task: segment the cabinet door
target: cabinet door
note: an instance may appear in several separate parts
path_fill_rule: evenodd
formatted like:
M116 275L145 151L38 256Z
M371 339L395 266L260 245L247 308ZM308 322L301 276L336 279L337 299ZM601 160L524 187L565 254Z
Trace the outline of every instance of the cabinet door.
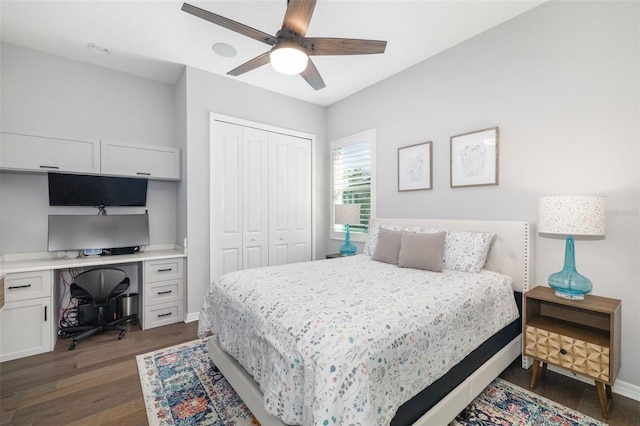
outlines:
M270 137L269 156L269 227L270 231L269 242L269 265L275 265L305 261L311 260L311 144L309 140L292 136L272 133Z
M101 145L101 173L107 175L127 176L166 180L180 180L180 151L176 148L126 143L127 142L108 141L102 140Z
M100 172L100 149L98 140L91 140L69 139L36 135L2 132L0 140L0 168L6 170L41 172L50 172L48 171L79 173L96 174Z
M52 339L53 316L49 297L7 303L0 314L0 362L6 361L50 351Z

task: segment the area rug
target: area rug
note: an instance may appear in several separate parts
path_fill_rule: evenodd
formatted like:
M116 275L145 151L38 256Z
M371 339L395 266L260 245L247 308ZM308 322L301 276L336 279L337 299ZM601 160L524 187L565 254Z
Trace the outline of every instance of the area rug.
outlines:
M209 358L206 340L198 340L137 356L137 363L149 421L149 425L232 425L237 426L260 425L220 372L215 371ZM507 426L605 426L605 424L498 378L487 387L449 426L486 426L490 425Z

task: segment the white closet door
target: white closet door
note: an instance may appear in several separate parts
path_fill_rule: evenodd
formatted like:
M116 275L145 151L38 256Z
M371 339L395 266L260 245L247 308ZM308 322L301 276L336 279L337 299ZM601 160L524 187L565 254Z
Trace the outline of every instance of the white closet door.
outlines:
M311 145L309 140L292 136L275 133L269 134L269 265L277 265L302 261L311 260Z
M242 193L243 201L242 212L243 222L243 269L267 266L269 261L268 252L268 240L269 236L268 229L269 223L268 218L269 192L268 180L269 178L268 131L244 127L243 132L243 146L242 153L243 161L242 165L243 173Z
M210 279L214 280L226 273L235 271L243 268L242 254L243 240L242 224L243 220L242 215L242 162L243 127L221 122L216 122L212 127L212 132L216 135L211 146L211 198L210 202L211 230L211 266Z

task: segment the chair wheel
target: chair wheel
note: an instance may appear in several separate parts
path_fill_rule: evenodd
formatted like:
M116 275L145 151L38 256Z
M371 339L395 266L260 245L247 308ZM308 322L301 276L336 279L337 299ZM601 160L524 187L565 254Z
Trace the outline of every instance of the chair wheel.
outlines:
M137 323L137 319L133 318L135 319L132 319L131 323L134 325L138 324Z
M77 342L73 342L69 347L68 350L74 350L77 344Z
M121 331L119 334L118 340L122 340L120 339L124 338L125 334L125 331Z
M61 338L65 339L70 337L70 334L67 333L63 331L60 331L59 334Z

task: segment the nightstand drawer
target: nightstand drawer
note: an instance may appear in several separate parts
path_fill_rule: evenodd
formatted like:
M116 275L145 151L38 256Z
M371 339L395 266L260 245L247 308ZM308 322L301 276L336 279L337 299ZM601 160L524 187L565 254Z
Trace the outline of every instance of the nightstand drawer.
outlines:
M539 328L526 325L525 336L525 354L587 376L605 382L609 382L610 376L610 349L606 347Z

